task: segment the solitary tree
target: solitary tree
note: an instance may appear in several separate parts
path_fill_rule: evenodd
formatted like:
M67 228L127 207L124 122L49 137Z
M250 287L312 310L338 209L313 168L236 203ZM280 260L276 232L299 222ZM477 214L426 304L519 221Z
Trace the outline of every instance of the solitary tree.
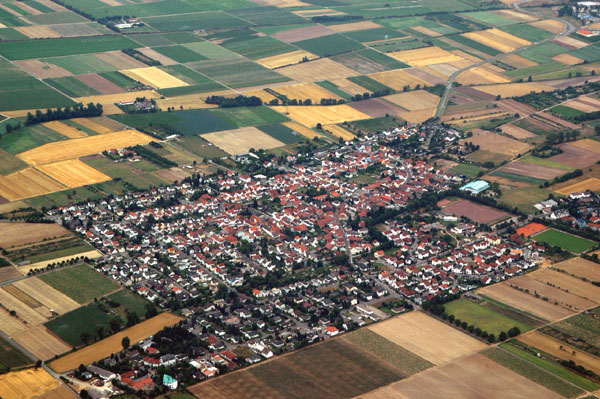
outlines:
M125 336L122 340L122 346L124 350L128 349L130 345L130 338L127 336Z

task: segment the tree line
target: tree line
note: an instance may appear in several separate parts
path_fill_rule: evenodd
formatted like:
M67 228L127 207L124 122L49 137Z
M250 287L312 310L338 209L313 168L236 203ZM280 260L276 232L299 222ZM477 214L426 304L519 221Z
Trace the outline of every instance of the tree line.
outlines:
M261 106L263 103L261 99L256 96L252 96L248 97L246 96L240 95L234 98L229 98L222 96L217 96L213 95L206 98L206 104L214 104L219 106L219 108L247 107L256 106Z
M30 112L28 112L25 124L27 126L39 123L58 120L63 120L82 117L92 117L101 116L103 112L102 104L98 103L96 104L90 103L86 106L81 103L71 106L65 106L64 108L48 109L45 113L40 110L35 110L35 115Z

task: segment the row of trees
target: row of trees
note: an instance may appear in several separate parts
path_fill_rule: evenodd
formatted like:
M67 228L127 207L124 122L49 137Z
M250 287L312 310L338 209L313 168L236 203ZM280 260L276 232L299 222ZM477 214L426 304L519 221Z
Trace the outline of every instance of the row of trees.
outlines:
M71 106L67 106L63 108L49 109L44 113L40 110L35 111L35 115L30 112L27 115L25 123L27 126L40 123L57 120L62 120L81 117L90 117L101 116L103 112L102 104L98 103L96 104L90 103L86 106L81 103Z
M219 108L248 107L255 106L260 106L264 103L262 101L259 97L253 96L248 97L246 96L240 95L234 98L227 98L223 96L217 96L213 95L206 98L206 103L219 105Z

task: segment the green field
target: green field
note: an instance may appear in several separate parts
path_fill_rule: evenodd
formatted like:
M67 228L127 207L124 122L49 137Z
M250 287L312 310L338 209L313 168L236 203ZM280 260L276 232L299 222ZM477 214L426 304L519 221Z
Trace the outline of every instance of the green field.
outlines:
M335 94L345 99L346 100L350 100L352 99L352 95L343 91L336 85L329 81L319 81L321 82L316 82L318 85Z
M384 90L391 90L390 88L373 79L372 79L367 76L358 76L354 77L350 77L347 79L359 85L372 92Z
M15 348L8 342L4 338L0 337L0 372L4 372L11 368L27 365L32 363L32 361Z
M209 111L214 115L223 120L238 127L254 126L261 125L285 122L289 120L287 117L265 106L258 107L250 107L232 108L216 109Z
M197 155L202 158L211 159L227 157L230 155L215 146L209 143L204 139L199 136L192 135L186 137L181 140L182 145L186 150L191 152Z
M0 174L7 175L15 172L25 168L29 165L12 154L7 152L0 147L0 159L2 160L0 163ZM2 142L0 138L0 143Z
M560 340L567 341L578 348L600 357L600 307L594 309L588 314L581 313L544 328L542 331L546 334Z
M502 177L519 182L535 184L537 185L541 184L545 181L544 180L528 176L521 175L507 172L495 171L489 174L492 176Z
M186 31L200 29L231 28L236 28L250 25L250 23L228 14L217 12L208 12L204 13L195 13L180 15L173 15L153 17L144 18L143 21L160 31Z
M503 190L500 198L500 202L509 206L514 207L526 213L533 213L537 212L537 209L531 206L539 202L547 199L550 192L542 188L536 187L519 188L508 190Z
M117 302L123 308L129 311L135 313L141 318L145 316L146 312L146 306L149 302L129 289L124 289L105 297L108 299Z
M496 26L497 27L510 25L518 23L517 21L486 11L476 11L474 12L464 13L460 16L476 20L477 21L482 22L488 25Z
M267 36L259 37L253 36L246 40L234 40L223 43L224 48L253 60L290 52L297 50L296 48L288 44Z
M494 334L497 338L502 331L506 332L515 326L519 328L521 332L528 331L530 326L521 322L512 319L487 307L482 306L464 298L463 298L444 305L447 313L462 321L480 328L483 331Z
M167 179L161 178L154 173L158 171L158 167L145 159L132 165L127 163L116 163L107 158L100 158L86 161L86 163L111 177L120 179L130 185L139 189L146 189L152 187L156 187L170 183Z
M237 56L236 54L225 49L217 45L210 42L196 42L194 43L183 44L185 45L183 46L194 51L210 60L214 60L236 58Z
M75 78L75 77L68 76L66 77L46 79L45 78L44 82L57 89L63 93L71 97L82 97L86 96L99 95L100 93L96 90Z
M0 148L12 154L17 154L46 143L65 139L66 137L56 132L41 125L36 125L32 126L24 127L20 129L7 134L7 132L0 137Z
M450 174L451 173L456 174L461 174L469 178L473 178L478 176L478 174L482 171L484 171L484 169L480 167L475 165L465 164L459 164L449 169Z
M560 169L569 171L575 169L573 168L558 162L545 158L541 158L530 155L523 157L518 159L521 161L542 166Z
M503 31L532 42L535 42L546 39L554 35L552 33L547 31L525 23L521 24L513 24L508 26L504 26L500 29Z
M300 135L294 135L293 130L283 125L277 123L265 125L259 126L257 128L266 133L276 139L286 144L292 144L307 140Z
M80 265L58 270L51 273L40 275L39 278L54 288L62 292L69 297L82 304L111 292L119 288L119 285L105 277L105 276L86 265Z
M532 237L536 241L559 247L570 252L577 253L584 252L596 246L596 242L562 232L554 229L550 229Z
M76 75L90 73L111 72L115 71L116 67L92 54L78 54L61 57L43 58L41 61L56 65Z
M329 56L363 48L363 45L357 42L339 34L335 34L312 39L305 40L294 43L297 46L314 54L321 56Z
M189 67L215 80L220 83L236 88L248 87L288 81L288 78L257 64L244 59L240 57L233 59L218 59L187 64Z
M561 118L563 118L569 120L582 115L585 115L585 112L562 105L558 105L550 109L550 112L555 115Z
M360 73L370 73L374 71L381 71L386 70L399 69L408 67L409 66L397 60L370 48L368 48L341 54L332 57L332 59Z
M71 345L77 346L82 344L81 335L86 332L92 337L97 337L97 332L99 328L103 328L105 335L109 335L110 329L110 321L116 316L102 310L108 307L104 303L101 310L98 303L93 302L87 305L60 316L46 323L45 326L65 341Z
M387 28L375 28L377 29L372 29L349 32L345 35L359 42L371 42L375 41L386 40L396 38L403 37L404 35L397 31L393 29Z
M134 80L121 73L116 71L109 72L99 73L99 75L110 81L120 87L125 89L129 89L135 87L136 83Z
M212 91L226 90L225 87L191 69L190 69L183 65L173 65L169 66L161 66L160 68L170 74L190 84L188 86L184 86L158 90L160 93L168 97L174 96Z
M264 6L262 7L246 7L239 9L230 10L229 13L257 25L271 25L294 24L301 24L306 22L306 20L284 9L272 6Z
M28 257L25 260L35 263L39 262L46 261L58 258L70 256L76 257L78 254L94 250L94 248L88 244L82 244L62 249Z
M201 61L207 59L207 58L181 45L176 45L172 46L153 47L152 49L167 57L168 57L177 62L182 63L192 62L197 61Z

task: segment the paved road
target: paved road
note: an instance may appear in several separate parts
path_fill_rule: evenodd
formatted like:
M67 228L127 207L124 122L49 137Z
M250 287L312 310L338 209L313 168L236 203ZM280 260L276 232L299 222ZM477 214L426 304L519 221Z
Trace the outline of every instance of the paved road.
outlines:
M539 14L532 11L522 9L521 5L534 0L525 0L515 3L513 6L517 11L538 17L542 17L546 19L554 19L564 23L567 25L568 29L561 33L540 41L538 41L510 52L502 53L496 56L488 58L462 69L458 70L451 75L446 86L446 89L438 106L436 117L441 118L446 107L451 89L458 75L466 71L474 68L497 60L507 55L513 54L534 47L543 43L548 42L562 36L569 35L579 28L568 21L557 17L551 17Z

